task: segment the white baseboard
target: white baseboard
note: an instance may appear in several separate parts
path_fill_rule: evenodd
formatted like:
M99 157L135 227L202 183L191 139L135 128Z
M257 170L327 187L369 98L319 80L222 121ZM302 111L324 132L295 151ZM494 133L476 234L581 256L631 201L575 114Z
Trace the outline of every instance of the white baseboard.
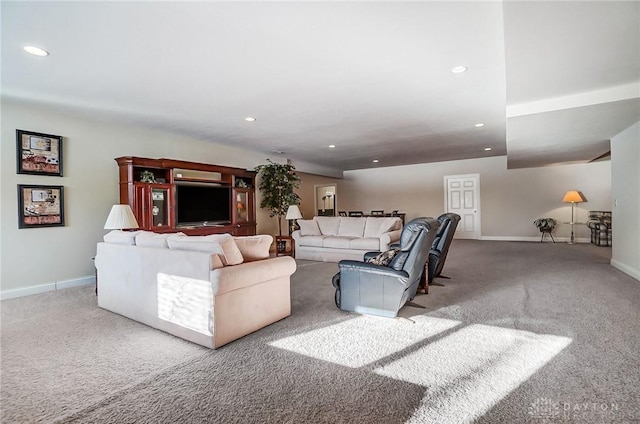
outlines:
M0 300L4 300L37 294L74 287L95 284L95 276L84 277L75 279L55 282L40 285L17 289L1 291L0 294Z
M614 267L623 272L640 281L640 271L632 268L616 260L612 259L610 263Z
M481 236L479 240L488 241L519 241L536 242L540 242L540 237L522 236ZM556 243L568 243L569 239L568 237L554 237ZM575 243L590 243L590 238L575 238ZM548 242L551 243L552 241L549 237L545 237L544 243Z

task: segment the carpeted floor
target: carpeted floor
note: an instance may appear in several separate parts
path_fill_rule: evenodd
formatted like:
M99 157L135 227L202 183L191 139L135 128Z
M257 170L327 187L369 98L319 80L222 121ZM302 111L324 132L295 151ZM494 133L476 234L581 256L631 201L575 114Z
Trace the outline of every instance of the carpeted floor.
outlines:
M330 278L337 270L337 264L300 261L292 280L292 316L214 351L197 346L98 308L91 286L2 301L0 381L3 423L483 423L640 422L640 333L640 282L609 266L610 249L583 244L497 242L454 240L444 271L452 279L413 300L427 308L404 307L398 320L346 314L335 308Z

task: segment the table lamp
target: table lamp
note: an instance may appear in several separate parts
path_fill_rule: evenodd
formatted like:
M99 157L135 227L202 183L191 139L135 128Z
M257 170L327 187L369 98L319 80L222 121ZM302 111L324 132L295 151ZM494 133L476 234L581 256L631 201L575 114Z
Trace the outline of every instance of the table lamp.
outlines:
M572 208L571 211L571 222L569 223L571 226L571 231L569 244L574 244L575 241L574 230L575 221L574 216L574 207L576 203L586 202L587 200L581 192L576 190L570 190L564 195L563 202L567 203L571 203Z
M137 229L139 226L131 208L128 204L120 204L116 205L113 205L103 229L114 229L118 230L129 229Z
M285 219L289 220L289 235L291 235L293 231L297 229L297 225L295 221L297 219L301 219L302 217L301 211L297 205L290 205L288 209L286 214Z

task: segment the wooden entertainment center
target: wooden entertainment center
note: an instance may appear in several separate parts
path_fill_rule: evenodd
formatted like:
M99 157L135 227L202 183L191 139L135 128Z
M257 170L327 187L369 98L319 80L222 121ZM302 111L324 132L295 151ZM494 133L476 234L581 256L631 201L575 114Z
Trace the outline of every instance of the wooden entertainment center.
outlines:
M191 235L203 235L219 233L229 233L239 235L256 235L255 184L256 172L237 168L168 159L152 159L128 156L116 158L119 168L119 181L120 203L130 205L142 229L157 232L181 232Z

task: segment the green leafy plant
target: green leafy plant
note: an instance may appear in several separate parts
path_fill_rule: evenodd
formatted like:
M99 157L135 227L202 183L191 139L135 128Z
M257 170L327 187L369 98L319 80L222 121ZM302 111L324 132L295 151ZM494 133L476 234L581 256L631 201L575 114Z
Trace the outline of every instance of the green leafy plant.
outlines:
M555 227L557 225L557 221L555 219L551 218L539 218L541 219L537 219L533 222L536 227L541 231L546 230L552 231Z
M286 213L290 205L299 205L301 199L293 190L299 187L300 178L295 173L295 166L288 164L280 164L267 159L267 163L256 167L254 171L257 171L260 182L258 187L262 195L262 199L260 205L261 208L269 210L270 217L278 216L278 227L279 235L282 236L281 219Z
M143 182L152 183L156 183L156 180L154 175L152 171L147 170L143 170L140 175L140 181Z

